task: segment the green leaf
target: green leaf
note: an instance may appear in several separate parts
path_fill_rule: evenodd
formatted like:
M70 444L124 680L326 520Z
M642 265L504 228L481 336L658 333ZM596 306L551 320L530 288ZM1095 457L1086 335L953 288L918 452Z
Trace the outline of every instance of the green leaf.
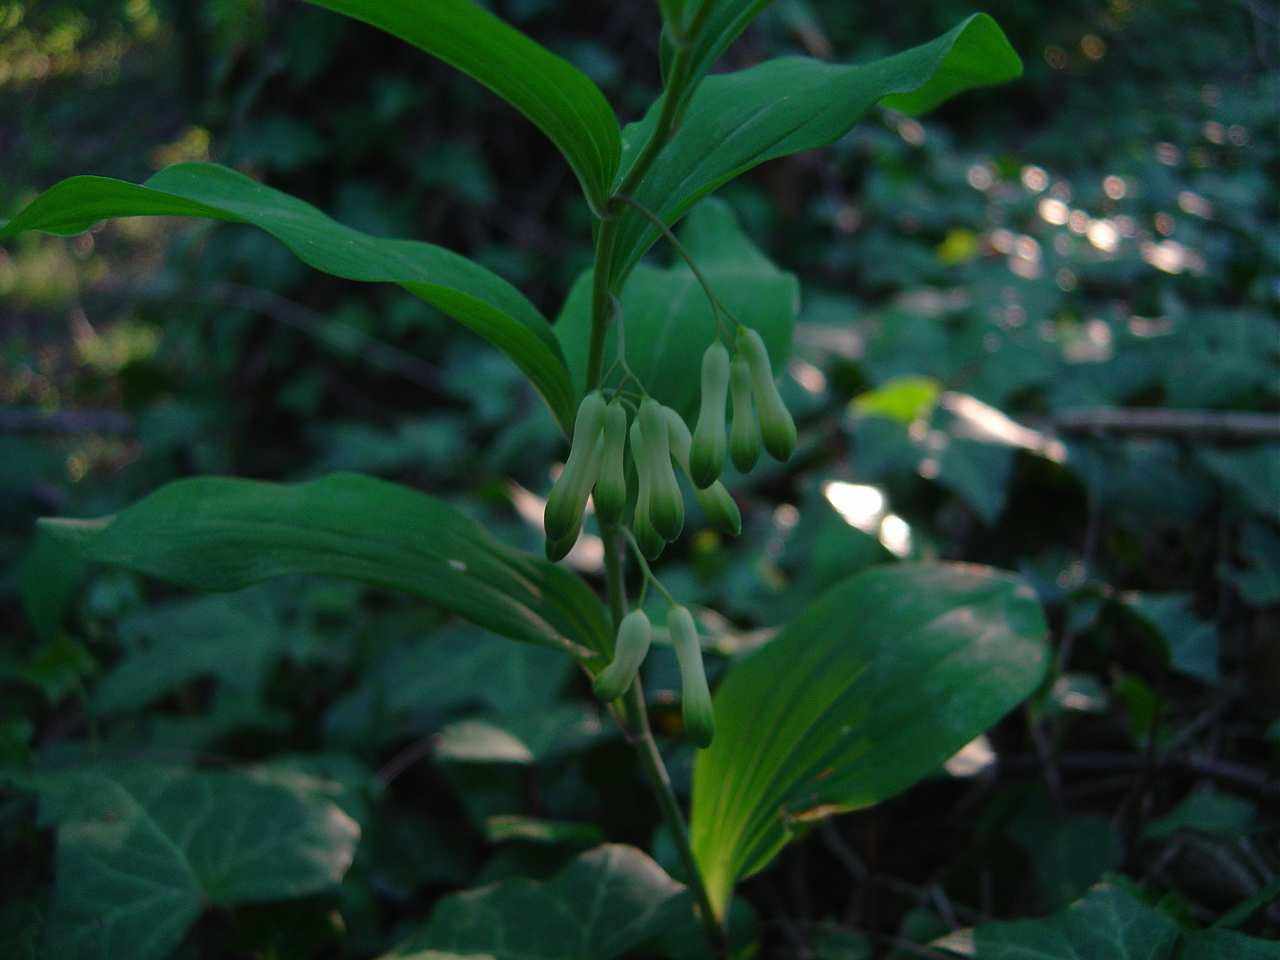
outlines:
M140 708L201 677L217 677L221 684L247 697L256 696L270 666L284 653L284 638L265 594L260 589L226 597L200 597L152 609L120 624L120 635L131 647L96 687L91 702L92 711L100 717Z
M929 417L935 407L942 390L942 384L934 378L921 376L902 376L891 380L854 398L852 405L854 412L864 416L881 416L909 426L915 420Z
M1194 613L1194 597L1189 594L1172 594L1162 595L1143 593L1127 595L1121 599L1125 607L1142 622L1156 636L1166 652L1170 666L1182 674L1196 678L1207 684L1218 684L1221 679L1219 664L1219 637L1216 623L1202 620Z
M819 816L871 806L909 787L990 726L1036 689L1048 663L1045 620L1031 589L1011 575L977 566L911 565L873 568L828 591L776 638L734 665L714 697L718 735L710 749L700 752L695 768L691 825L693 845L718 910L726 904L734 883L762 869L793 835Z
M335 705L329 716L329 726L365 743L375 740L404 737L412 720L426 710L436 714L449 714L468 704L479 704L498 716L532 715L553 708L574 664L549 648L522 644L515 647L502 638L466 624L458 624L424 637L416 633L390 649L365 671L362 685Z
M1061 912L1042 918L981 925L972 931L959 931L934 945L976 960L1096 960L1170 960L1179 936L1179 927L1170 917L1140 901L1124 887L1112 882L1103 882L1094 887L1086 896Z
M1108 871L1119 868L1124 860L1124 844L1118 830L1108 818L1096 815L1061 816L1046 803L1044 808L1027 810L1009 825L1009 834L1025 853L1040 892L1039 902L1045 909L1054 909L1066 905L1084 893Z
M43 520L48 530L76 543L86 559L124 567L190 588L216 592L237 590L260 581L291 574L338 576L413 594L505 637L554 647L583 658L611 650L611 635L602 605L586 585L569 571L499 543L479 524L443 502L396 484L352 474L338 474L303 484L276 484L229 478L196 478L172 482L118 514L97 520Z
M313 4L364 21L417 47L461 70L513 105L550 138L572 167L590 204L597 211L604 211L621 152L619 124L605 97L586 75L563 59L555 55L470 0L306 0Z
M1224 561L1219 564L1218 572L1220 577L1231 583L1249 605L1260 607L1280 603L1280 537L1272 529L1260 522L1251 522L1244 527L1239 548L1241 558L1246 561L1245 567L1238 567Z
M921 113L968 89L1009 81L1020 74L1022 65L995 21L980 13L930 43L866 65L848 66L804 58L776 59L738 73L707 77L689 103L683 124L637 192L636 198L670 226L702 197L746 171L766 161L830 144L849 130L877 102L904 112ZM616 279L625 278L660 234L654 226L636 210L626 211L619 226L615 255ZM624 175L656 125L660 102L640 121L623 130Z
M688 904L680 895L684 889L639 849L621 845L604 845L584 853L546 883L519 878L449 896L439 902L424 928L382 960L532 960L611 960L660 932L668 922L672 906Z
M105 218L143 216L191 216L254 225L269 233L315 269L349 280L398 284L488 340L516 363L542 395L563 428L571 424L575 404L568 373L552 329L534 306L506 281L470 260L438 246L414 241L373 237L341 225L311 205L220 165L191 163L165 168L141 186L103 177L73 177L49 188L0 230L0 241L30 230L73 236Z
M703 18L701 28L688 49L684 101L686 107L698 84L729 46L773 0L704 0L700 7L695 4L697 14ZM663 31L661 54L664 81L668 78L675 56L675 48L669 32Z
M22 560L19 570L20 589L25 613L41 638L51 640L61 626L65 613L84 575L83 563L75 553L37 529L35 540L30 550Z
M487 841L492 844L514 841L520 841L542 845L592 846L604 840L603 831L597 824L543 819L519 815L492 815L484 822L484 833Z
M1229 930L1211 929L1185 934L1183 950L1178 956L1178 960L1280 960L1280 942L1262 940Z
M1169 915L1139 899L1122 880L1098 883L1085 897L1060 912L1041 918L984 924L973 930L958 931L931 945L954 955L982 960L1176 960L1280 960L1280 945L1222 929L1183 931Z
M1223 450L1208 448L1196 450L1196 455L1224 486L1234 499L1247 509L1274 520L1280 520L1280 461L1280 444L1258 446L1242 450Z
M628 363L653 397L689 417L697 411L702 354L715 336L715 323L704 290L682 259L667 270L644 266L630 276L621 297ZM681 241L723 304L743 323L758 330L766 343L775 371L780 371L787 357L800 301L797 278L773 265L742 231L728 205L710 200L692 213L681 231ZM566 301L555 327L578 392L584 390L590 328L591 272L581 276ZM617 355L617 330L611 325L604 345L606 369ZM616 370L610 382L617 382L622 374Z
M1170 812L1147 826L1141 835L1145 841L1168 837L1180 831L1191 831L1233 839L1242 838L1261 829L1255 805L1251 801L1229 794L1208 790L1199 790L1189 794Z
M135 960L167 957L207 904L224 905L299 897L333 888L341 881L354 856L360 828L339 807L309 787L315 782L302 777L292 784L278 775L267 781L242 773L137 768L117 774L79 773L57 778L51 788L42 792L42 809L51 808L57 819L56 888L48 929L48 954L61 960L108 960L126 955Z

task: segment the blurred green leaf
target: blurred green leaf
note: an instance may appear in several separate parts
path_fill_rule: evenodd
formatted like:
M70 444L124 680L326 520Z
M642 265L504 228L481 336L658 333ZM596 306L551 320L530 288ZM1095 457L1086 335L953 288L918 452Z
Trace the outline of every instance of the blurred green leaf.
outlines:
M581 71L508 25L471 0L433 0L426 4L412 0L307 0L314 4L369 23L410 43L461 70L512 104L552 140L572 167L590 204L598 211L604 211L622 148L617 120L603 93Z
M1223 929L1183 931L1169 915L1139 899L1124 882L1118 879L1097 884L1085 897L1060 912L1042 918L984 924L975 929L955 932L932 945L953 954L978 960L1173 960L1273 960L1280 957L1280 945Z
M284 638L266 594L259 590L251 590L228 597L203 597L154 608L122 623L119 631L131 648L97 685L91 701L92 711L103 716L140 708L200 677L217 677L222 684L249 696L257 695L270 665L284 652Z
M136 767L116 774L83 772L56 777L42 792L42 810L49 806L58 823L55 896L48 931L48 955L71 960L105 960L122 955L141 960L167 958L206 906L286 899L335 888L352 862L360 828L330 801L310 790L305 782L263 781L250 774Z
M1188 594L1155 595L1144 593L1128 595L1123 598L1124 605L1151 629L1165 649L1170 666L1179 672L1210 684L1220 683L1218 628L1213 622L1202 620L1194 614L1194 597Z
M37 528L34 543L22 561L19 573L21 593L26 614L39 635L46 640L51 639L62 624L66 612L85 573L84 563L73 549Z
M870 806L899 792L930 772L1035 690L1048 663L1045 620L1033 593L1015 577L985 568L917 565L873 568L830 590L771 642L735 664L715 695L717 738L696 760L691 825L693 844L716 906L723 909L735 882L762 869L789 839L817 817Z
M1272 940L1266 941L1229 930L1211 929L1184 934L1183 947L1177 960L1280 960L1280 942Z
M227 167L190 163L165 168L141 186L103 177L73 177L48 188L0 231L0 241L31 230L63 235L79 234L104 218L144 216L187 216L251 224L267 231L313 268L350 280L398 284L470 328L512 358L543 396L562 427L569 428L575 407L569 375L553 332L536 308L510 284L474 262L441 247L414 241L378 238L345 227L303 201L263 185Z
M438 902L427 925L386 956L382 960L461 960L482 956L497 960L612 960L659 932L669 921L673 900L687 906L679 897L683 888L642 852L626 845L605 845L586 852L551 879L542 883L520 878L452 895Z
M933 378L916 376L906 376L893 379L856 397L853 402L853 408L859 415L884 417L908 425L918 419L927 418L932 411L941 392L941 384Z
M1104 957L1108 960L1171 960L1179 935L1178 926L1170 917L1140 901L1125 887L1112 882L1104 882L1097 885L1083 898L1062 911L1043 918L984 924L971 931L962 931L948 936L936 944L962 956L982 960L1090 960Z
M1256 807L1252 802L1240 797L1211 790L1198 790L1189 794L1169 813L1148 825L1142 835L1144 839L1161 839L1183 830L1232 838L1247 836L1259 828Z
M1223 562L1219 567L1219 576L1233 584L1248 604L1260 607L1280 603L1280 535L1261 522L1251 522L1246 525L1241 536L1240 553L1246 564L1242 568Z
M1118 868L1125 859L1124 844L1119 832L1108 817L1084 814L1064 817L1050 809L1033 809L1023 813L1007 828L1011 837L1025 853L1041 894L1039 902L1044 909L1055 909L1066 905L1084 893L1107 872Z
M1197 450L1197 456L1221 482L1242 506L1272 520L1280 520L1280 445L1264 445L1242 450L1225 450L1206 448Z
M604 838L601 828L597 824L548 820L516 815L494 815L485 820L485 834L488 841L494 844L512 841L521 841L540 844L580 846L589 846L603 842Z
M1021 64L994 19L977 14L936 40L891 57L861 66L846 66L799 58L776 59L738 73L714 76L704 81L689 103L682 126L644 182L635 198L669 225L680 219L700 198L748 170L768 160L827 145L848 131L876 102L907 113L920 113L970 88L1006 82L1021 74ZM616 239L616 276L625 277L660 235L655 226L635 210L625 211ZM656 104L642 121L628 125L623 132L623 177L655 127L661 104Z
M568 571L498 543L482 526L444 503L407 488L355 474L340 474L303 484L273 484L239 479L197 478L173 482L116 515L93 521L44 520L45 528L75 544L88 560L124 567L197 590L232 591L266 579L300 573L343 577L413 594L508 638L554 647L582 658L611 650L611 635L600 601L582 581Z
M702 354L716 335L716 325L702 287L682 260L666 270L643 266L632 275L620 297L628 363L653 397L691 418L697 410ZM718 297L740 322L759 331L766 344L776 373L781 371L788 355L795 318L799 308L799 288L795 277L772 264L743 232L728 205L713 200L695 209L681 232L682 242ZM581 392L585 385L590 326L591 273L580 277L565 303L555 328L576 387ZM617 333L611 325L604 347L606 369L617 355Z

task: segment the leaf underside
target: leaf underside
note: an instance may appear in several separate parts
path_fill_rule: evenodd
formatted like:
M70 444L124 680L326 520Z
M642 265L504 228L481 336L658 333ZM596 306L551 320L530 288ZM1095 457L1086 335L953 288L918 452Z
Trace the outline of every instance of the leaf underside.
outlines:
M1013 576L985 568L955 565L905 565L873 568L831 589L772 641L734 665L715 695L717 738L696 760L691 821L692 842L717 908L725 906L734 883L762 869L796 831L818 816L870 806L898 793L930 772L1037 689L1047 664L1046 627L1040 607L1030 589Z

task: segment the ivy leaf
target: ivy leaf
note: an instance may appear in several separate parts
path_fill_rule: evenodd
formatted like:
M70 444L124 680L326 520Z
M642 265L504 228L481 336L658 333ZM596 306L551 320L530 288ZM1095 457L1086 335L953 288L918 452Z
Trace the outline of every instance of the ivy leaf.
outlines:
M637 191L636 199L670 226L680 219L700 198L762 162L827 145L846 133L876 102L906 113L922 113L968 89L1009 81L1021 74L1021 63L994 19L979 13L930 43L869 64L848 66L804 58L777 58L745 71L706 78L689 102L683 123ZM616 280L626 277L660 233L640 212L628 209L619 225L616 246ZM654 129L661 106L659 101L642 120L623 129L623 177Z
M471 960L478 956L496 960L612 960L658 934L669 924L672 909L689 905L681 895L684 889L643 852L625 845L603 845L581 855L547 882L518 878L452 895L440 900L426 926L382 960Z
M42 791L42 816L58 820L55 893L47 930L47 954L65 960L104 960L125 955L140 960L167 957L206 906L296 898L336 887L352 862L360 831L358 825L303 777L291 782L278 775L266 781L240 772L197 772L183 769L137 768L118 773L79 772L47 780Z
M190 216L254 225L272 235L312 268L349 280L398 284L482 336L512 359L541 394L564 429L572 423L575 402L558 342L540 312L510 284L481 266L444 248L421 242L374 237L339 224L308 203L257 182L229 168L213 164L189 163L166 167L141 186L105 177L73 177L50 187L0 230L0 241L30 230L72 236L109 217Z
M760 871L794 835L820 816L868 807L906 789L998 720L1038 687L1048 662L1045 619L1031 589L1012 575L972 566L910 564L875 568L852 577L826 593L776 638L734 664L714 697L717 737L710 748L698 754L694 776L690 835L714 905L722 911L736 881Z
M956 932L931 945L952 955L981 960L1127 960L1279 960L1280 946L1228 930L1214 929L1184 932L1168 914L1141 901L1120 879L1097 883L1085 897L1061 911L1042 918L984 924L975 929Z
M513 105L544 132L560 150L579 179L586 198L595 210L604 211L621 150L618 122L604 95L586 75L470 0L306 0L313 4L364 21L417 47L461 70Z
M585 583L567 570L499 543L479 524L445 503L402 486L355 474L339 474L306 483L278 484L227 478L196 478L172 482L120 513L97 520L42 520L43 527L75 544L86 559L123 567L193 589L217 592L234 591L267 579L293 574L336 576L410 593L510 639L553 647L585 659L611 650L611 635L602 605Z
M697 278L682 260L665 269L644 266L634 271L620 297L628 363L652 396L686 416L695 415L698 402L702 355L716 334L716 326L708 300ZM682 229L680 239L718 297L739 321L758 330L765 342L776 372L781 370L788 354L799 305L799 285L794 275L781 271L746 237L728 205L714 199L697 207ZM590 329L591 272L579 278L567 300L555 327L577 391L584 390ZM617 355L617 331L611 324L604 347L606 369ZM619 369L609 382L617 382L622 375Z
M119 634L129 649L95 688L91 703L92 711L100 717L138 709L201 677L217 677L222 685L246 697L256 697L271 665L285 652L285 639L265 592L247 591L228 597L198 597L158 607L132 617L119 625Z

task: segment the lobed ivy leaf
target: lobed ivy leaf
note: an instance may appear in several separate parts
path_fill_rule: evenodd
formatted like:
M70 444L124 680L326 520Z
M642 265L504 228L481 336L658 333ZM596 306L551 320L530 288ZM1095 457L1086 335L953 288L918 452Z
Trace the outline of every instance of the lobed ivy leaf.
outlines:
M1190 931L1181 929L1171 916L1141 900L1120 878L1099 882L1082 898L1061 911L1041 918L983 924L972 930L958 931L931 945L949 956L986 960L1130 960L1280 960L1280 944L1266 942L1230 930L1212 929Z
M141 185L108 178L83 176L64 180L45 191L0 230L0 242L30 230L72 236L109 217L181 216L206 218L256 226L275 237L311 267L344 279L398 284L488 340L517 364L544 398L562 427L569 429L575 406L568 372L552 330L536 308L510 284L483 267L449 250L422 242L374 237L341 225L306 202L259 183L231 169L214 164L186 163L165 168Z
M715 907L723 911L736 881L760 871L792 837L820 816L868 807L906 789L1011 710L1039 686L1048 662L1046 622L1032 589L1012 575L977 566L914 564L872 568L831 589L773 640L734 664L714 697L717 737L710 748L699 753L695 766L691 818L692 843Z
M551 139L572 167L591 206L597 211L605 210L611 184L619 163L621 148L618 122L604 95L585 74L470 0L306 0L310 3L373 25L429 53L464 72L513 105Z
M611 635L603 607L588 586L567 570L499 543L481 525L445 503L402 486L355 474L337 474L307 483L279 484L228 478L193 478L170 483L120 513L97 520L43 519L44 528L76 545L87 560L120 566L193 589L219 592L236 590L267 579L293 574L337 576L412 594L510 639L553 647L585 659L611 650Z
M199 772L181 769L135 767L118 773L85 771L45 778L40 788L42 817L57 820L54 899L46 931L46 955L61 960L105 960L126 955L135 960L158 960L168 957L206 906L295 898L335 888L352 863L361 828L307 778L261 777L239 772Z
M579 856L545 883L519 878L455 894L440 900L425 927L381 960L468 960L482 956L491 960L612 960L660 933L670 922L674 907L689 908L683 886L669 877L653 860L635 848L617 844L597 847Z
M842 136L876 103L908 113L922 113L966 90L1008 81L1021 74L1021 64L995 20L979 13L930 43L866 65L839 65L806 58L779 58L740 72L706 78L689 102L682 125L645 179L635 198L670 226L680 219L700 198L762 162L827 145ZM661 233L638 211L627 209L619 225L615 253L616 281L623 280ZM653 130L662 104L659 100L642 121L628 125L623 132L623 177Z
M643 266L630 276L620 298L628 363L652 396L689 418L697 414L702 354L716 335L715 321L703 289L683 259L667 269ZM751 242L726 204L714 199L698 206L682 228L680 240L720 299L739 321L761 332L776 372L782 369L788 355L799 305L799 286L795 276L779 269ZM566 300L555 327L576 388L580 392L585 386L590 324L592 274L588 272L580 277ZM610 367L617 354L617 325L611 325L605 341L605 368ZM618 382L622 375L619 368L607 382Z

